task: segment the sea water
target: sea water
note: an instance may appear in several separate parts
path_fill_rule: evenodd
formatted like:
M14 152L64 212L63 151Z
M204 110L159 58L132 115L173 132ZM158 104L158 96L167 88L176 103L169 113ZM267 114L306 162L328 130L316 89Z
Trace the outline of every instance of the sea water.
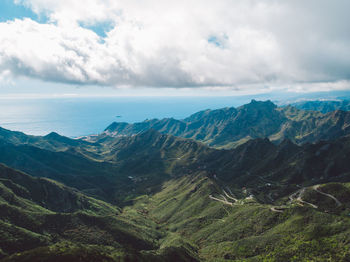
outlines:
M309 100L320 99L350 99L350 90L344 90L342 91L320 92L305 94L282 93L276 92L263 94L239 96L217 96L211 97L207 96L193 97L187 96L149 97L145 96L141 97L99 97L89 98L85 97L63 98L47 98L35 99L31 98L21 99L0 97L0 127L33 135L45 135L53 131L65 136L74 137L101 133L107 126L116 121L133 123L155 118L168 118L183 119L199 111L209 109L216 109L226 107L236 107L250 102L251 99L264 100L270 99L275 103L282 105L305 99Z
M225 107L239 106L250 101L250 97L112 97L110 98L77 98L23 99L0 99L0 126L14 131L21 131L27 134L36 135L45 135L53 131L65 136L74 137L101 133L109 125L114 121L134 123L154 118L168 118L183 119L198 111L208 109L215 109Z

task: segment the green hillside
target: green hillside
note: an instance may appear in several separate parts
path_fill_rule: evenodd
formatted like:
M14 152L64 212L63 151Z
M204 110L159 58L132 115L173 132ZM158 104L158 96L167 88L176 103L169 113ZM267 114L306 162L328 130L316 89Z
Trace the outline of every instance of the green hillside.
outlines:
M133 200L133 204L121 209L85 196L75 190L45 179L31 177L1 165L1 222L0 229L3 236L0 240L2 251L3 261L28 261L40 259L44 261L80 260L85 261L177 261L262 261L287 261L292 256L295 262L311 258L315 261L329 260L334 261L347 261L350 242L349 233L350 185L345 183L329 183L314 187L306 187L300 199L296 196L291 200L287 197L282 197L272 204L264 203L253 197L245 196L239 197L232 193L229 187L222 187L217 179L211 179L203 172L167 181L156 195L144 195ZM65 210L53 210L50 205L57 209L56 204L57 198L51 199L49 193L58 191L70 197L64 201ZM43 202L32 199L32 195L40 194L39 186L49 194ZM332 196L339 201L339 206Z
M81 259L85 261L106 261L129 261L129 259L138 259L143 260L151 257L162 262L175 251L170 249L159 251L157 240L163 236L163 230L157 230L157 224L132 211L123 211L119 208L102 201L86 196L78 191L51 180L40 178L35 178L2 165L0 165L0 243L1 251L0 256L6 261L42 261L60 261L64 260L73 261ZM180 256L186 256L186 253L176 252ZM7 258L13 253L17 254Z
M335 195L344 201L339 207L326 197L321 200L310 195L318 192L308 187L303 198L304 203L294 200L281 199L278 207L262 203L253 198L245 197L239 198L235 201L226 196L227 202L222 202L210 198L211 195L221 200L225 199L222 189L213 181L205 177L187 178L171 181L164 186L164 190L150 198L145 198L138 201L137 208L142 208L147 211L150 217L157 220L168 233L162 244L163 246L172 245L184 246L190 251L196 253L201 260L216 261L305 261L346 261L349 257L350 234L349 229L349 188L347 184L330 184L322 185L319 190ZM305 203L306 201L325 206L330 205L326 208L315 208ZM332 187L342 188L341 193ZM318 193L318 197L322 198L322 195Z

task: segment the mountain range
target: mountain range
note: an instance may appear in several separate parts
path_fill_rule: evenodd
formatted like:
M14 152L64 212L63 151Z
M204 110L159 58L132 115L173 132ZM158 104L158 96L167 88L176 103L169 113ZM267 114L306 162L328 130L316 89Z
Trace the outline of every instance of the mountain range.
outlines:
M73 140L55 133L44 136L32 136L0 128L0 261L350 261L350 251L350 155L349 112L340 110L324 113L313 110L304 110L292 106L278 107L270 101L253 101L249 104L236 108L200 111L183 120L167 119L155 119L133 124L113 123L101 134Z
M143 122L131 124L118 122L112 123L101 136L120 136L125 135L129 136L143 132L149 129L154 129L162 133L170 134L181 137L193 139L204 143L212 147L221 148L232 148L245 142L251 139L268 137L272 142L279 143L285 139L289 139L295 143L299 144L340 137L350 133L350 112L338 110L324 114L317 111L311 111L299 109L291 106L282 107L278 107L270 101L258 101L252 100L252 102L237 108L232 107L215 110L207 110L196 113L182 120L177 120L170 118L160 120L156 119L147 120Z

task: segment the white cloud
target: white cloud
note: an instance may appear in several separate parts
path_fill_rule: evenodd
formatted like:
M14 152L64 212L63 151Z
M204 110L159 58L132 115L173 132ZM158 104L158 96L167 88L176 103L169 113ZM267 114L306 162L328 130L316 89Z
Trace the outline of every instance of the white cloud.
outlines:
M287 91L290 92L306 93L304 92L317 92L322 91L320 92L335 91L346 90L350 90L350 81L348 80L339 80L341 81L327 82L306 83L303 83L293 84L293 86L288 86L283 89Z
M247 0L222 0L218 1L200 0L185 1L127 0L114 1L88 0L83 2L76 0L16 0L18 4L24 4L39 14L46 14L49 18L49 24L40 24L29 19L19 20L0 24L0 70L10 71L12 75L23 75L48 81L87 84L120 86L189 87L203 86L210 87L249 88L249 86L274 86L298 83L307 89L308 83L320 82L331 83L350 79L350 53L349 18L346 10L350 10L350 2L345 0L325 1L312 0L308 1ZM112 23L113 27L105 37L101 37L85 27L104 22Z

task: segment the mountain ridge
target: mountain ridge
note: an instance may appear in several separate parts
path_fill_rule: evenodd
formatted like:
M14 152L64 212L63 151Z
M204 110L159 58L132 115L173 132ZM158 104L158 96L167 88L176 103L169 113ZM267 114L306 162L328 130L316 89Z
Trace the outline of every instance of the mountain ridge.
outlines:
M339 137L350 133L348 126L350 125L350 112L340 111L336 111L324 114L318 112L306 111L295 108L290 106L279 108L269 100L264 102L252 100L251 103L235 108L227 108L212 110L206 110L198 112L182 120L178 120L170 118L146 120L147 121L132 124L115 122L108 126L102 134L96 138L101 140L106 136L115 136L132 135L137 134L149 129L154 129L162 133L170 134L186 138L190 138L204 143L210 146L220 148L230 148L235 147L251 139L262 137L268 137L277 143L281 142L286 138L290 139L294 142L300 144L308 142L315 142L319 140Z
M325 113L337 110L349 111L350 109L350 101L348 100L317 100L313 101L306 101L294 103L292 105L300 109L306 110L319 111L323 113Z

